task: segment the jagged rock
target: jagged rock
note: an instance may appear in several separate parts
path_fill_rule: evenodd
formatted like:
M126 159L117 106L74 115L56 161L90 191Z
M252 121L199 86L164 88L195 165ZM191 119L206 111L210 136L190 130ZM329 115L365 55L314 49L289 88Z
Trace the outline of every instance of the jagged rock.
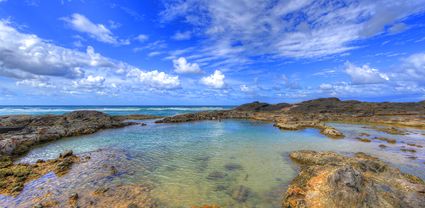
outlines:
M290 153L290 157L301 165L301 170L299 174L291 183L284 196L283 207L419 207L425 204L425 184L421 179L411 175L403 173L399 170L390 166L376 158L362 153L358 153L353 157L346 157L333 152L318 152L304 150L306 151L297 151Z
M0 128L4 129L0 133L0 154L11 155L20 155L28 151L33 146L40 143L51 141L65 137L81 135L86 134L90 134L102 129L122 127L134 124L136 123L126 122L124 118L131 117L135 115L114 117L101 112L93 111L75 111L62 115L51 115L29 116L24 115L0 116Z

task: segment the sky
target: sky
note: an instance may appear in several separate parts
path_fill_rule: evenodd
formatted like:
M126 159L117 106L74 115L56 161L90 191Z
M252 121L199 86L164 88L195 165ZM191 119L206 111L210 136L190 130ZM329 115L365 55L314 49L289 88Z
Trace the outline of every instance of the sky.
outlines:
M425 100L425 0L327 0L214 0L119 0L0 0L0 105L234 105L258 100L271 103L300 101L324 97L337 97L344 100L389 101L400 102Z

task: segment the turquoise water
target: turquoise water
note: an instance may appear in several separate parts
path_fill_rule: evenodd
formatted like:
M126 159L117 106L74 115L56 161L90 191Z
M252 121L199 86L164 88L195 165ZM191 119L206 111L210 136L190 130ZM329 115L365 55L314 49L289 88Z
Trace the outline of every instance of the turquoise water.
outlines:
M170 116L179 114L196 112L200 111L219 110L223 110L232 108L232 106L0 106L0 115L8 115L25 114L32 115L55 114L59 115L66 113L77 110L94 110L104 112L108 114L115 115L142 114L164 116Z
M190 207L194 205L215 204L225 207L280 207L282 197L287 185L297 175L297 166L288 159L289 152L302 149L336 151L345 154L361 151L377 156L409 173L425 178L423 149L418 148L414 155L418 158L414 160L408 158L412 153L401 153L398 149L405 144L400 142L385 149L378 148L381 141L369 143L360 142L354 139L361 131L378 135L392 136L366 128L361 125L331 124L346 134L348 138L336 140L322 136L317 130L309 129L298 131L282 131L267 123L238 120L226 120L221 122L217 121L206 121L176 124L154 124L152 120L147 122L148 126L134 126L118 129L106 130L90 135L63 139L34 148L29 154L20 159L21 162L34 162L38 159L55 158L61 152L70 149L79 154L100 150L111 153L118 159L101 161L115 166L122 173L103 183L148 184L153 187L150 194L164 207ZM84 168L85 174L78 174L78 166L73 169L73 173L58 179L47 176L34 183L31 188L27 188L16 198L0 197L0 203L19 205L36 195L40 195L42 191L34 188L58 186L61 194L92 187L99 186L101 180L90 178L100 170ZM397 137L398 141L414 142L425 146L423 131L410 130L411 134ZM242 187L244 192L238 194Z

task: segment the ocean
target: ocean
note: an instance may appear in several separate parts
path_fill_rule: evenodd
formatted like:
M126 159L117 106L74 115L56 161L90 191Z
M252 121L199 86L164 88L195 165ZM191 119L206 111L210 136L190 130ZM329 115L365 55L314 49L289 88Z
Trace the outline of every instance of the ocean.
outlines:
M223 110L232 108L235 106L107 106L103 105L99 106L92 105L70 106L27 106L23 105L21 106L0 106L0 115L18 115L16 114L34 115L53 114L58 115L78 110L91 110L100 111L112 115L144 114L148 115L169 116L180 114L197 112L200 111Z

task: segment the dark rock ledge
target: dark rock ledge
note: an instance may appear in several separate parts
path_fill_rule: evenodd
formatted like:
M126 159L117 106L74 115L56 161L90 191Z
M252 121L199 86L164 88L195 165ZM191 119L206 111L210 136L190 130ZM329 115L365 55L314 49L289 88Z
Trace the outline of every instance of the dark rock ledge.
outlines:
M136 124L135 122L128 122L127 119L146 119L157 118L156 116L142 115L116 116L110 116L104 113L95 111L76 111L62 115L46 115L36 116L22 115L0 116L0 155L17 156L27 152L34 145L66 137L90 134L94 133L102 129L115 128Z

